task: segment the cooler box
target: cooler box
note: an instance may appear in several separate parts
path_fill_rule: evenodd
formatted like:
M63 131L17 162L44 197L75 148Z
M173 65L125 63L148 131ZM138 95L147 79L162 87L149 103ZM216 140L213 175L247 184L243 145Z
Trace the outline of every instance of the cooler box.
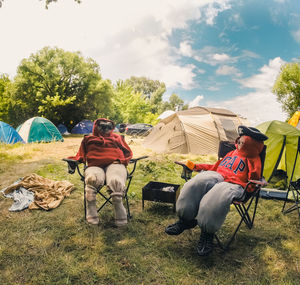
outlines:
M176 209L176 201L178 197L180 192L179 189L180 185L161 182L157 182L151 181L149 183L142 188L142 206L144 210L144 200L152 201L157 202L169 203L173 204L173 210L175 213Z

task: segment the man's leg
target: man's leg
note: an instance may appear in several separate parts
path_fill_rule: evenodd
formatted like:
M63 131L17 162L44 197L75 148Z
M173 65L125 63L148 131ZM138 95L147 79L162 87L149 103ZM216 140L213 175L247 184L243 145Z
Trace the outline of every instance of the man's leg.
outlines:
M181 233L186 229L195 227L197 223L195 219L197 215L199 208L200 201L203 197L215 184L223 181L223 177L218 173L214 171L205 171L198 174L193 178L184 184L177 201L176 206L176 210L180 220L173 224L166 227L165 232L170 235L177 235Z
M213 249L213 241L214 235L221 227L224 222L227 215L230 209L230 206L233 200L233 199L242 197L243 189L244 188L239 185L226 182L222 182L215 185L202 199L200 203L199 210L196 218L199 225L201 229L201 234L197 249L198 254L202 256L207 255L211 253Z
M115 214L115 224L118 226L122 226L127 224L127 215L126 210L123 204L122 199L123 198L126 185L127 173L126 167L122 164L110 164L106 169L106 182L107 186L109 189L112 200L114 206Z
M86 187L85 187L87 207L86 208L87 213L86 214L86 218L87 222L94 225L99 223L99 219L97 211L96 203L96 199L97 189L98 188L104 185L105 181L105 174L103 169L99 167L97 167L91 166L93 167L88 167L85 171L85 181Z

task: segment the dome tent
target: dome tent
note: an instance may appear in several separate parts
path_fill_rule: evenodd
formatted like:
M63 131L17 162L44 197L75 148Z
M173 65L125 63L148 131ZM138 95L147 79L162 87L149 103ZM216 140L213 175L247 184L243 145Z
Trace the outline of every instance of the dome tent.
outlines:
M161 120L166 118L171 115L175 113L175 111L171 110L167 110L165 111L161 114L159 115L157 119Z
M72 134L91 134L93 129L93 122L89 120L82 120L73 127L71 131Z
M248 125L247 120L239 116L228 110L219 108L208 108L198 106L182 111L177 112L163 119L154 127L149 135L144 140L143 145L159 153L175 153L188 154L186 153L205 155L218 153L219 142L222 140L227 140L234 141L238 136L237 129L239 125Z
M13 127L8 124L1 121L0 122L0 143L10 144L14 144L18 142L24 143L23 139L21 137L18 133Z
M255 127L263 133L268 136L268 140L264 141L267 147L263 176L264 174L265 179L269 182L274 175L277 170L281 170L285 171L288 179L287 182L296 180L300 178L300 130L289 124L281 121L274 120L272 121L268 121L260 124Z
M47 119L42 117L34 117L26 121L20 126L17 128L18 132L25 142L46 142L59 141L63 141L63 138L59 131L53 123Z
M66 135L70 134L68 131L67 127L63 124L59 124L57 127L57 128L62 135Z

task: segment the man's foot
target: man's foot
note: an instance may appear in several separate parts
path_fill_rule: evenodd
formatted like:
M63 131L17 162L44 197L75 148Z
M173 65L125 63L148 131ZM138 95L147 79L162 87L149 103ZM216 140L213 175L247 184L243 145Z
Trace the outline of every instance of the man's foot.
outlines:
M214 236L214 234L211 234L204 231L202 231L201 234L197 247L197 252L199 256L208 256L213 250L214 246L213 242Z
M88 224L93 225L98 225L99 223L99 217L97 216L87 216L86 219L88 223Z
M115 218L115 225L118 227L126 226L127 224L127 215L126 210L122 202L122 197L120 196L114 196L113 195L112 200L114 206Z
M115 225L118 227L122 227L127 226L128 222L127 219L115 219Z
M195 219L191 221L187 221L179 220L175 223L170 225L165 228L165 232L169 235L177 235L181 234L184 230L193 228L197 225L197 221Z
M86 221L91 225L98 225L99 222L99 218L96 205L96 200L88 201L87 199L86 210Z

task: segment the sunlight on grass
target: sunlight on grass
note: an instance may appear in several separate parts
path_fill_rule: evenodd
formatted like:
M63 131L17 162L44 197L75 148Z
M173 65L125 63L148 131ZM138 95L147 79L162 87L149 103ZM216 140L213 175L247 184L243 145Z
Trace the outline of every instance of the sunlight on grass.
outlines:
M199 227L186 231L179 236L169 236L164 233L164 228L178 219L170 204L147 201L142 211L142 188L150 181L155 181L179 184L181 188L184 182L180 177L182 168L173 162L187 159L197 162L214 163L216 156L194 156L175 154L153 154L147 159L139 161L129 192L129 200L132 218L124 229L114 228L113 210L110 204L100 212L100 225L92 227L84 221L83 192L83 184L77 174L68 175L66 163L60 160L78 150L81 138L66 138L64 143L37 144L13 146L0 146L0 155L7 157L7 162L0 164L3 168L0 174L1 182L13 180L21 175L35 173L53 180L68 180L78 188L65 198L59 207L51 211L36 211L8 212L12 201L0 196L0 274L1 284L42 284L63 284L171 284L298 284L300 276L300 256L299 223L297 214L284 215L281 213L282 201L260 200L254 228L250 230L242 226L230 250L225 253L217 248L209 258L200 258L195 250L200 234ZM232 208L219 235L225 238L231 235L238 220L238 215ZM137 140L132 142L132 149L136 156L145 155Z
M283 259L280 255L275 249L268 246L267 246L263 253L263 260L264 260L270 275L276 278L281 277L285 277L286 273L287 265L283 260Z
M136 239L132 238L127 238L122 240L121 240L117 242L117 245L122 247L131 246L137 243Z

